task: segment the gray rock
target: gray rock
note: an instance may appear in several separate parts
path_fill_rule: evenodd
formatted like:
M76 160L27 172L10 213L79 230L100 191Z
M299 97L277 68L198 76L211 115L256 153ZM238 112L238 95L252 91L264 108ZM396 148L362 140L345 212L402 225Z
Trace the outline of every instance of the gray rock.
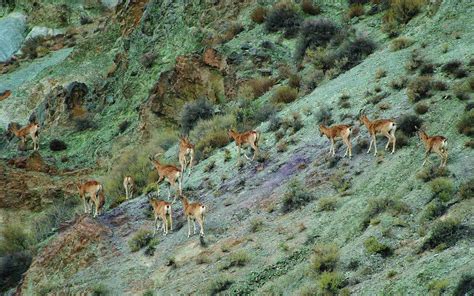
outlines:
M43 37L48 36L55 36L60 35L65 33L65 30L63 29L57 29L44 27L36 26L31 29L31 30L28 34L25 40L28 40L39 36Z
M3 62L9 59L20 48L22 43L24 39L23 35L25 31L26 27L26 16L20 13L15 12L8 15L7 17L0 19L0 62Z
M118 4L122 2L121 0L101 0L101 4L106 7L110 9L115 8Z

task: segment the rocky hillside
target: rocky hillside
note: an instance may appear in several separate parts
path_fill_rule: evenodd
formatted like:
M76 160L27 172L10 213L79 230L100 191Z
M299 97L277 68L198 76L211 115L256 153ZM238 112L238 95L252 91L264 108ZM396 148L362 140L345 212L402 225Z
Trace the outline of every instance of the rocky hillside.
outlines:
M116 295L353 295L474 295L473 137L474 5L469 1L305 1L169 1L165 0L109 1L17 1L0 8L0 151L0 221L0 292L9 295L105 294ZM204 236L187 236L187 225L180 200L172 205L174 230L166 236L153 235L153 218L149 198L168 199L168 183L155 184L159 177L147 157L161 152L161 161L178 165L178 138L185 133L195 145L197 159L189 177L184 177L183 194L206 205ZM378 155L366 154L370 141L367 129L358 119L363 112L371 119L388 118L397 122L396 153L384 150L387 138L377 137ZM85 214L75 184L93 178L103 183L106 197L105 209L97 219ZM237 148L227 135L228 129L258 130L260 155L252 161L237 157ZM352 159L342 157L346 147L338 140L335 157L329 155L330 140L320 135L318 125L351 124ZM423 167L424 147L416 132L418 128L447 138L448 166L438 169L440 159L433 153ZM11 130L32 121L40 123L40 151L33 151L31 140L23 145ZM125 175L132 175L136 184L134 197L126 201L122 182Z

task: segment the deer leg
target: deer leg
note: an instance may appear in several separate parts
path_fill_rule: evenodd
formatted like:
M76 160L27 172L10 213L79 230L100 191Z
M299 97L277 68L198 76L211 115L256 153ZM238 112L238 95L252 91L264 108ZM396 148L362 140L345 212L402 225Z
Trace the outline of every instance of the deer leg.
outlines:
M370 137L370 141L368 151L367 149L367 154L369 154L370 153L373 142L373 139L371 135Z
M162 218L163 222L164 236L166 236L168 232L168 226L167 222L166 215L163 217Z
M126 199L127 201L129 197L128 186L125 186L126 195Z
M373 138L374 147L375 151L374 156L377 156L378 151L377 150L376 136L374 133Z
M425 152L424 160L422 164L422 166L424 166L428 158L430 152L431 151L427 150Z
M157 235L156 234L157 229L158 231L158 218L159 217L155 216L154 223L154 227L153 227L154 229L153 236Z
M189 215L187 219L188 225L188 239L190 237L191 233L191 224L190 226L191 223Z
M391 133L393 146L392 147L392 151L391 153L393 154L395 152L396 142L395 130L391 130L393 131Z
M387 150L389 146L389 143L390 145L392 139L389 133L388 132L383 134L387 137L388 141L385 147L385 150Z
M196 233L196 219L193 219L193 235L197 234Z
M203 238L204 236L203 221L203 219L201 218L199 218L198 221L200 228L200 234Z
M169 214L170 222L170 230L173 231L173 221L171 213Z

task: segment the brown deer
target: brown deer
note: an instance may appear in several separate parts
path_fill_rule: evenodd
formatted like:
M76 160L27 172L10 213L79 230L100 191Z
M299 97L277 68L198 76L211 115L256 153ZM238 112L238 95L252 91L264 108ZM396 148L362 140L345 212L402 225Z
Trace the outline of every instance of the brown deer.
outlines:
M254 160L256 155L259 153L258 143L260 136L260 134L256 131L255 130L249 131L243 133L239 133L233 129L229 129L231 130L228 130L228 137L233 138L238 148L238 158L240 162L241 148L242 146L247 144L250 145L254 152L252 160ZM250 159L244 152L244 156L249 160Z
M95 205L95 212L93 216L96 217L100 212L105 203L105 198L103 192L103 186L99 182L94 180L91 180L84 183L77 184L78 191L81 199L83 200L85 213L92 213L92 203L96 204Z
M431 153L435 153L441 158L440 164L440 168L446 166L448 156L447 143L447 138L439 135L433 136L428 136L425 131L417 128L419 136L423 143L425 147L425 153L424 160L421 166L424 166L428 158Z
M319 127L320 134L321 136L325 135L331 142L330 152L329 152L331 156L335 156L335 140L341 138L344 143L347 147L345 152L344 157L349 153L349 159L353 158L352 157L352 146L350 138L351 132L351 126L342 124L340 125L335 125L331 127L327 127L321 124Z
M204 236L204 230L203 226L204 220L204 214L207 208L203 204L198 202L194 202L190 203L188 199L184 196L180 194L180 198L183 204L183 210L188 223L188 239L191 235L191 219L193 222L193 234L196 234L196 220L200 227L200 236Z
M389 139L386 146L385 145L385 150L387 150L391 142L392 144L392 155L395 151L396 141L395 132L397 127L395 121L388 119L381 119L370 121L366 115L361 113L361 109L359 120L367 127L371 139L367 153L371 153L370 152L372 145L374 145L375 151L374 155L377 156L377 147L376 138L377 134L382 134Z
M154 160L158 156L162 154L160 152L153 157L151 155L149 158L153 165L156 169L158 173L159 177L157 184L158 184L165 179L169 183L168 198L169 200L171 196L171 187L175 187L176 191L180 194L182 193L182 186L180 176L182 170L172 165L165 165L160 163L159 160ZM176 198L175 196L173 203L175 202ZM178 182L178 185L175 183Z
M189 138L185 137L181 137L180 139L179 146L179 155L178 155L181 168L181 183L183 183L184 174L185 170L189 167L188 176L190 176L194 158L194 149L195 145L190 142Z
M39 133L40 125L37 123L33 122L24 127L20 129L18 129L14 126L11 127L11 131L16 137L20 138L23 144L25 145L27 140L28 135L32 138L34 151L39 149Z
M126 200L131 199L133 196L134 183L132 177L130 176L125 176L123 183L124 189L125 187L126 196Z
M159 228L158 225L158 219L161 219L162 223L163 236L168 234L168 230L172 231L173 229L172 210L172 204L169 202L153 199L150 199L150 203L153 208L154 216L155 217L154 230L153 236L157 235L156 234L156 232ZM168 216L170 221L168 226Z

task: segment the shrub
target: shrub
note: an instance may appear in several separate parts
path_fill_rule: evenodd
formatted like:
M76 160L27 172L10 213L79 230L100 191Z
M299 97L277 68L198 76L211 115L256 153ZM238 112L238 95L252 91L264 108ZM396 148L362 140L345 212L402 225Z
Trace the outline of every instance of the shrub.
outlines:
M301 60L305 55L307 49L315 49L318 47L325 46L339 34L341 30L339 26L331 20L323 18L320 18L315 20L308 20L304 22L301 29L301 33L299 38L295 55L297 60Z
M285 213L293 210L302 206L306 204L314 198L308 191L307 192L300 182L296 180L293 180L288 183L286 192L284 193L283 198L282 211Z
M128 242L129 247L131 252L136 252L145 247L152 241L153 237L152 233L151 231L142 229L142 230L137 231L135 234Z
M337 203L337 198L335 197L328 197L324 198L320 198L319 200L318 207L320 211L332 211L336 209Z
M471 292L474 291L474 275L470 274L463 274L455 289L453 293L454 296L462 296L467 295Z
M442 66L441 71L442 69L442 72L452 75L454 75L462 65L462 62L458 60L452 60Z
M59 197L48 209L44 210L41 214L33 220L32 226L32 230L33 238L35 242L41 242L55 233L61 224L66 221L73 219L76 212L76 207L79 203L79 199L63 198L59 199Z
M378 215L384 212L388 212L393 216L397 216L401 214L405 214L410 213L410 209L408 205L399 199L391 198L383 197L385 198L381 198L373 199L369 200L366 210L363 217L363 226L365 227L369 225L370 221Z
M273 102L278 103L290 103L297 99L298 94L297 90L288 86L280 86L274 93L272 98Z
M430 202L425 208L422 214L421 219L423 221L429 221L433 220L442 215L446 212L447 208L447 206L439 201L437 200L433 200L435 201Z
M396 145L397 149L400 149L404 147L409 145L409 138L403 131L399 130L397 130L395 134L396 140Z
M348 4L351 5L359 4L364 5L362 4L366 4L371 0L348 0Z
M390 82L390 85L393 89L400 90L406 87L408 80L406 77L398 77Z
M387 73L387 71L381 68L378 68L376 71L375 75L375 79L379 80L380 79L384 77L386 77Z
M446 168L429 167L424 169L417 174L417 178L422 180L425 182L427 182L435 178L448 176L449 172Z
M250 259L250 257L246 251L242 250L238 251L237 251L231 254L229 260L229 267L241 267L246 265Z
M441 244L448 246L454 244L458 232L460 228L460 221L453 218L447 218L447 219L436 222L433 226L428 238L424 242L422 249L431 249L436 247Z
M7 254L29 250L33 242L31 237L25 230L21 225L12 223L6 223L0 230L0 234L2 238L0 241L0 257Z
M472 179L468 181L460 186L459 195L462 200L474 197L474 179Z
M392 40L390 46L391 51L397 51L411 46L414 42L415 41L411 38L403 36L401 36Z
M252 232L256 232L260 231L263 227L264 223L262 218L255 218L251 220L250 225L250 231Z
M321 13L321 9L319 5L313 3L313 0L302 0L301 5L301 10L305 13L311 15L317 15Z
M157 55L157 54L151 51L149 52L147 52L140 57L140 62L145 68L149 68L152 67L156 59Z
M422 55L417 51L415 50L413 50L411 54L410 58L405 64L405 69L408 71L414 71L423 65L425 62Z
M34 59L38 57L38 49L44 41L44 37L42 36L36 36L25 41L23 46L21 50L24 56L28 57L26 58Z
M195 145L196 152L195 154L196 160L207 158L216 148L221 148L228 144L230 140L227 134L227 130L236 125L236 121L233 115L229 114L230 115L222 115L216 116L209 120L203 120L199 121L195 127L190 133L190 137L193 139L198 139Z
M68 149L67 148L67 144L63 141L58 139L54 139L50 141L49 146L50 150L53 151L60 151Z
M272 78L268 77L260 77L262 78L252 79L247 82L250 86L253 92L254 96L254 98L257 98L261 96L271 89L275 83L275 82Z
M118 129L119 127L119 132L120 134L125 132L130 125L130 122L128 120L124 120L126 121L123 121L119 124Z
M297 74L291 74L289 77L288 84L291 88L298 89L300 88L301 84L301 77Z
M348 13L347 13L349 18L359 17L363 15L364 15L365 11L363 5L359 4L354 4L349 7Z
M429 110L429 106L427 104L421 103L419 103L415 105L414 109L416 113L422 115L420 114L424 114L428 112Z
M252 21L258 24L262 24L265 20L268 11L267 10L267 9L261 6L259 6L252 11L251 16L250 16Z
M457 125L458 130L459 132L468 136L473 137L474 135L474 110L470 110L470 111L464 113Z
M216 279L210 281L206 288L205 292L209 295L216 295L220 292L227 290L233 283L234 282L230 277L226 276L221 276L221 275Z
M319 285L320 289L326 293L330 293L330 295L337 295L338 292L340 288L344 287L344 279L339 273L335 272L323 272L319 280Z
M192 102L186 104L183 108L181 115L181 127L184 133L186 134L195 126L198 121L211 118L214 114L214 109L212 105L208 101L204 99L199 99L199 100Z
M336 267L339 260L339 249L336 244L330 243L332 244L316 244L313 251L310 261L311 261L311 267L314 271L318 273L322 272L333 271Z
M381 243L373 236L370 237L364 241L364 248L365 246L367 252L371 254L379 254L383 256L384 257L391 255L393 251L390 247L386 245Z
M358 37L353 40L348 41L343 43L333 56L329 58L329 65L335 65L335 61L345 61L341 67L341 69L346 70L350 69L358 64L369 55L376 49L376 44L371 40L366 37Z
M25 251L3 254L0 253L0 292L6 292L8 289L13 288L19 284L21 280L23 275L28 269L32 261L32 257L30 253ZM7 295L7 293L3 295Z
M430 295L438 296L442 295L444 291L445 291L449 284L449 280L445 279L441 280L437 280L430 282L430 284L428 286L428 290L430 293Z
M430 89L431 91L432 85L432 81L430 77L426 76L420 76L415 79L408 84L407 94L409 98L412 102L416 102L420 100L428 97L431 96Z
M270 11L267 16L265 20L265 27L268 32L275 32L283 30L284 32L284 36L288 38L296 35L299 29L302 19L300 15L296 12L295 8L291 5L278 5Z
M442 81L436 80L432 82L432 88L435 90L440 91L444 91L448 89L448 85L444 82Z
M469 101L470 99L470 93L472 93L472 91L468 81L464 81L462 82L456 83L453 88L454 94L457 98L463 101Z
M454 193L454 185L452 181L448 178L443 177L439 177L431 181L430 186L434 197L438 197L441 201L445 202L449 201Z
M315 118L317 123L320 124L331 125L333 121L332 120L331 118L332 116L331 110L327 107L325 106L321 106L315 114Z
M388 9L383 18L384 23L388 25L399 24L406 24L415 16L421 11L422 7L426 4L426 0L391 0L389 9Z
M92 118L87 117L85 118L80 118L75 120L75 130L78 132L80 132L88 130L93 130L98 128L98 127L95 121L92 120Z
M406 135L411 137L415 135L417 130L417 128L421 127L423 120L419 117L417 115L411 114L407 114L409 115L403 115L400 119L397 125L397 129L402 131Z

